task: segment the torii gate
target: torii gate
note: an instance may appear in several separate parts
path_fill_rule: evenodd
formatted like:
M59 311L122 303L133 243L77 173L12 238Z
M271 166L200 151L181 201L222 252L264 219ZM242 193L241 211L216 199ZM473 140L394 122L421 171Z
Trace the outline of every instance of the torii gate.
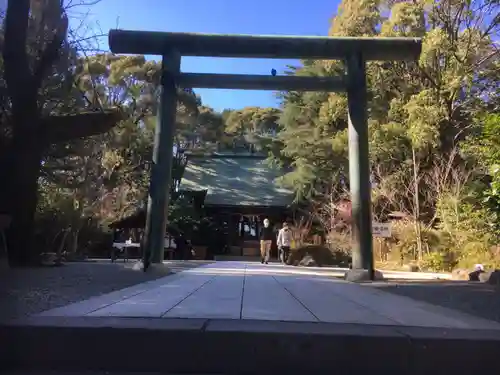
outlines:
M162 87L154 147L144 241L145 269L150 262L159 263L163 262L163 245L169 201L169 186L171 179L172 152L177 100L176 87L261 90L347 92L348 102L349 173L352 208L352 230L353 236L352 269L346 275L346 279L353 281L374 280L374 275L369 158L367 115L366 61L417 60L421 51L421 40L417 38L377 38L277 36L229 35L111 30L109 34L109 43L112 53L120 53L162 56ZM338 77L315 77L180 73L181 56L332 60L345 60L348 74Z

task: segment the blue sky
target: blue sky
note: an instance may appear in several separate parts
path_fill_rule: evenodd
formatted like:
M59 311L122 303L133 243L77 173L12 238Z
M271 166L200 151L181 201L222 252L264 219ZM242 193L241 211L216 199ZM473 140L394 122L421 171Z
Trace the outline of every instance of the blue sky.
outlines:
M98 25L105 33L111 28L157 31L190 32L281 35L326 35L329 25L329 21L336 11L338 6L339 0L253 0L249 1L227 0L103 0L89 9L88 22L92 25ZM253 74L269 74L273 68L280 72L284 70L286 65L296 63L288 60L239 59L205 58L185 57L182 63L182 71L187 72ZM218 110L229 108L237 109L247 106L274 106L279 105L273 93L268 91L218 90L197 89L196 92L201 95L203 103L211 106ZM77 12L85 12L80 7Z

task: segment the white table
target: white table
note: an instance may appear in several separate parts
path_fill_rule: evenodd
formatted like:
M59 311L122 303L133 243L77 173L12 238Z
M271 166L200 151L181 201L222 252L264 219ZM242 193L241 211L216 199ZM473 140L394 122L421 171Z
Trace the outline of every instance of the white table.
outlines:
M120 251L124 250L124 262L128 262L128 249L131 248L140 248L140 243L130 242L132 241L127 241L125 242L114 242L112 246L114 248L119 250ZM169 242L168 239L165 239L164 248L168 253L170 259L174 258L173 257L174 250L176 247L175 241L172 238ZM114 251L112 257L112 263L115 259L114 258Z

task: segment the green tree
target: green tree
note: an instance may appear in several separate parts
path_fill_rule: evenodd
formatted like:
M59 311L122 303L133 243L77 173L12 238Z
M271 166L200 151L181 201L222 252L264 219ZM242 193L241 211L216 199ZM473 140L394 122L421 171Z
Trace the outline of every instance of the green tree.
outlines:
M328 35L335 36L411 36L424 37L423 53L419 62L375 62L368 64L370 134L372 162L383 163L388 157L386 144L376 144L376 140L386 143L388 138L382 135L397 132L402 143L392 146L404 146L402 152L394 150L392 157L398 152L396 163L391 159L387 164L397 170L401 164L413 159L412 148L416 151L418 162L425 162L436 150L440 153L445 153L452 149L457 139L466 135L469 124L470 114L481 109L484 102L478 103L470 99L491 91L495 84L495 79L485 80L472 74L480 68L491 75L494 69L495 51L492 38L497 30L497 19L490 22L482 18L482 12L487 10L492 13L499 8L494 3L441 1L431 3L422 1L410 2L359 1L343 0L333 21ZM280 120L284 129L280 136L285 146L282 153L295 161L294 171L284 178L289 184L303 190L306 185L313 190L314 180L321 172L312 169L324 169L329 175L331 170L346 170L346 99L344 94L330 93L303 93L291 92L283 95L283 114ZM303 75L341 75L344 68L340 62L312 61L294 69L290 74ZM322 149L328 140L333 150L343 155L331 155L320 163L314 150ZM464 87L460 82L469 82Z
M495 224L497 231L500 230L499 222L500 216L500 114L496 113L490 113L478 119L474 127L477 132L469 137L467 141L462 144L462 149L468 157L472 159L480 165L482 174L486 176L486 187L482 182L477 188L483 197L487 207L493 216L492 220Z
M435 172L437 164L449 161L454 173L459 171L456 167L461 161L460 156L454 154L464 139L476 132L473 128L474 119L498 106L498 45L499 17L484 17L499 14L500 6L497 1L476 1L458 2L450 0L401 2L389 1L365 1L343 0L328 32L330 36L423 37L423 49L419 62L369 62L367 68L369 107L370 156L372 165L374 214L381 217L394 210L409 213L415 223L416 240L419 244L418 255L422 256L420 221L431 222L435 216L438 193L426 183ZM278 136L283 146L278 157L272 156L274 161L281 162L287 157L292 170L283 176L282 183L295 189L298 199L314 199L329 196L332 175L336 184L348 183L347 142L347 105L345 93L311 93L289 92L282 94L283 111L279 121L283 129ZM344 74L344 63L335 61L303 61L301 66L291 68L289 74L315 76L336 76ZM441 176L440 184L449 186L457 183L449 172ZM468 176L475 164L468 164L463 172Z
M54 89L59 86L59 94L55 96L60 102L65 96L61 91L72 90L72 71L70 63L76 52L67 39L68 19L61 1L55 0L36 1L24 0L10 0L7 7L4 26L3 48L3 75L6 87L6 94L4 98L8 98L8 127L10 131L4 141L5 147L3 156L7 184L4 193L3 209L13 218L7 237L9 261L11 266L23 266L31 264L36 261L32 239L34 231L34 215L37 204L37 182L39 177L42 155L48 145L102 132L114 125L121 116L118 112L106 113L92 113L74 116L60 116L68 107L64 105L54 105L54 97L45 85L50 84Z
M277 123L279 117L280 111L275 108L245 107L245 108L231 112L226 121L226 131L231 134L235 134L242 135L250 133L257 134L276 134L279 130L279 126Z
M86 103L103 108L119 107L127 116L108 132L89 138L51 146L42 166L44 199L51 200L44 207L58 207L61 202L66 209L66 213L61 213L63 230L70 231L73 242L71 250L75 251L80 245L78 235L88 224L100 226L104 231L110 223L135 212L146 198L150 163L152 152L156 122L157 101L160 67L155 61L146 61L143 56L115 56L111 54L98 54L87 58L80 58L76 64L76 81L81 92L86 98ZM199 98L190 90L179 90L179 99L177 122L177 137L186 129L181 127L198 114ZM173 166L173 190L182 176L183 160L178 153ZM71 205L63 202L73 201Z

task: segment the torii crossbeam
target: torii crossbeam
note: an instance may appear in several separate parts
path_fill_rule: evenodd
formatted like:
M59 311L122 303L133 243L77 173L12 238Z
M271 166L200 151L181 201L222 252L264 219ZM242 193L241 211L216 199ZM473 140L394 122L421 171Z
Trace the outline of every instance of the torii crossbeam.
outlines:
M374 280L374 270L372 229L367 112L366 62L371 60L388 61L410 61L418 59L421 52L421 40L417 38L343 38L321 37L229 35L111 30L109 34L109 43L112 53L162 55L162 88L156 132L148 203L144 245L145 251L145 262L159 263L163 261L163 245L169 201L169 186L171 178L173 139L176 111L176 87L261 90L347 92L348 99L349 173L353 221L352 226L353 240L352 269L346 275L346 279L354 281ZM308 77L180 73L181 56L261 58L323 60L345 60L348 74L340 77Z

